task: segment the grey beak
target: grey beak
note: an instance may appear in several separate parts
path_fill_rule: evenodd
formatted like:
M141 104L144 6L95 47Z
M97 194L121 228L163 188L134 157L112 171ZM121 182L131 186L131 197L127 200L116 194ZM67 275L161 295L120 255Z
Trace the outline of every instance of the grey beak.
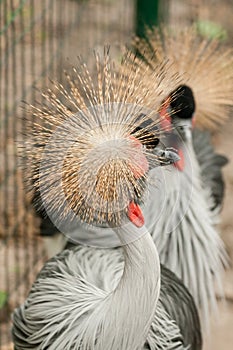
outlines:
M169 148L161 149L157 147L154 151L154 155L155 153L158 157L161 165L167 165L172 164L180 160L180 158L177 152L174 148Z

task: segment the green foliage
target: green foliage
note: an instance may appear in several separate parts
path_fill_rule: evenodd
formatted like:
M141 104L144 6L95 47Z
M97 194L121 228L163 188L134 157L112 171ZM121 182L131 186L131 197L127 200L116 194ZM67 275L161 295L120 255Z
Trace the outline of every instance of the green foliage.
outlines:
M2 291L0 289L0 309L3 308L7 301L8 294L6 293L8 292Z
M227 31L220 25L214 22L208 21L200 20L196 22L196 27L199 34L210 39L216 39L221 41L225 41L227 38Z

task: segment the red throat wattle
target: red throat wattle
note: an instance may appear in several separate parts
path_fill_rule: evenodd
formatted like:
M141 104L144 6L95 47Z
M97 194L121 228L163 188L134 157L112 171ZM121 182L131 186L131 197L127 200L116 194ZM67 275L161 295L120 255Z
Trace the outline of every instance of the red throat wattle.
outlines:
M128 208L128 216L130 220L134 225L138 227L142 227L144 224L144 218L143 214L139 205L132 201L129 205Z

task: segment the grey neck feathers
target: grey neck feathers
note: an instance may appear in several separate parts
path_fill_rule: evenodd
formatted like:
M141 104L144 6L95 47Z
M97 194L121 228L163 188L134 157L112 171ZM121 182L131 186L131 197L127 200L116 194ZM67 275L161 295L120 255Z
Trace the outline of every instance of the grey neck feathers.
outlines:
M152 235L158 249L161 262L163 264L174 272L180 277L191 292L197 305L201 307L202 311L203 324L208 328L210 310L215 310L217 306L215 292L216 286L219 294L223 296L222 281L224 266L227 266L227 258L223 243L215 227L210 209L212 205L210 193L209 189L204 187L200 173L199 165L190 140L184 144L183 150L185 159L185 170L181 172L172 165L170 168L162 169L163 175L159 174L158 181L154 182L160 185L151 187L149 198L154 202L149 202L144 210L145 218L148 224L148 228ZM159 179L163 179L164 183L159 184Z
M123 249L125 261L123 275L114 291L109 294L98 306L94 311L88 321L88 331L89 335L96 333L98 334L94 348L97 350L107 349L122 350L131 350L142 349L154 317L160 289L160 267L158 254L154 243L149 233L145 230L136 241L123 245ZM124 234L121 227L120 231L116 229L116 232L121 240Z

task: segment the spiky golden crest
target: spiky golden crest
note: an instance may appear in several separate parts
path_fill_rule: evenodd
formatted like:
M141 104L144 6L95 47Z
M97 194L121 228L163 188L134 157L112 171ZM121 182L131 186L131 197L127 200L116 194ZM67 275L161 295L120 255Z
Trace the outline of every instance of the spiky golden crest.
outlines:
M142 146L146 138L150 140L153 131L153 137L159 136L159 122L157 114L162 98L160 88L152 93L149 89L142 84L142 68L136 65L127 64L136 58L131 54L116 68L111 60L108 52L105 52L102 62L95 54L96 70L92 77L83 61L79 61L77 67L73 68L72 75L66 74L67 88L54 82L53 89L49 89L43 95L45 102L38 106L30 106L29 111L40 122L29 123L29 137L25 144L29 165L32 169L33 177L33 186L40 194L42 201L42 205L56 224L63 219L71 221L77 217L87 222L103 223L107 221L116 224L120 223L125 212L128 203L132 200L140 200L144 187L144 182L150 165L154 166L158 158L154 153ZM153 94L153 111L143 108L144 101L148 99ZM149 121L145 127L139 128L144 121Z
M190 86L193 91L196 102L196 121L198 126L206 128L212 129L223 123L227 119L230 109L233 105L233 48L226 47L216 40L210 40L199 37L194 27L184 28L180 30L163 27L159 29L148 30L147 34L148 40L136 38L133 43L146 64L150 67L150 71L156 70L158 65L166 64L166 73L168 77L172 75L178 75L177 78L180 84L184 84ZM172 79L168 93L177 88L176 81ZM147 84L153 89L153 83L150 72L147 78Z

